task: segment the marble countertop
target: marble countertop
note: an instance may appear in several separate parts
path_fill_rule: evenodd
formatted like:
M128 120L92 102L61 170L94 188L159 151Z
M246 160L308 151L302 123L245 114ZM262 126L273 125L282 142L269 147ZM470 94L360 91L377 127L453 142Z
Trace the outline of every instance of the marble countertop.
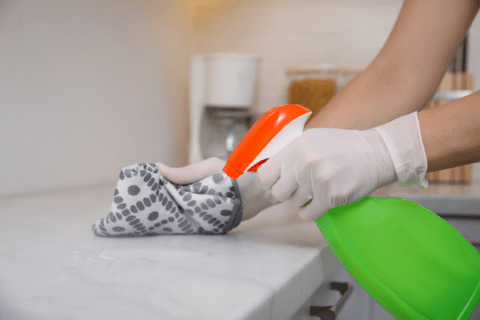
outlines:
M270 208L253 219L246 221L226 235L212 236L161 236L138 238L95 238L90 226L98 219L107 216L114 187L108 186L26 196L0 198L0 319L30 320L55 319L209 319L288 319L321 284L340 265L315 224L303 222L287 208L278 206Z
M428 188L417 190L412 188L400 187L396 183L386 187L377 190L371 195L377 197L399 197L413 201L440 215L448 215L480 217L480 182L475 182L465 185L441 184L430 184Z

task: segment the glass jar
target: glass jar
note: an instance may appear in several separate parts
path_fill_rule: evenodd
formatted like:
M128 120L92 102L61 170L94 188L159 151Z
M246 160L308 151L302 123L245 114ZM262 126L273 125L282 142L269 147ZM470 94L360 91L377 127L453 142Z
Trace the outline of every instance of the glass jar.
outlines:
M291 66L287 68L286 72L290 82L289 87L289 103L302 105L313 112L307 122L311 120L334 96L342 88L359 73L365 69L362 67L355 67L347 66L341 67L331 64L320 64L316 65L301 65Z

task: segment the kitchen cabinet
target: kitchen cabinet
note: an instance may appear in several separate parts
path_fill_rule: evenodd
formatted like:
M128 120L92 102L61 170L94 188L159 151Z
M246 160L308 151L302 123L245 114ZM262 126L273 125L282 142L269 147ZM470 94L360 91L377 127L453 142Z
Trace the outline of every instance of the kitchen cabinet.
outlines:
M332 281L345 282L351 283L353 287L352 291L337 314L336 320L349 320L353 319L360 320L396 320L374 300L370 296L353 278L342 265L336 271L306 302L290 320L319 320L319 317L313 317L309 315L310 306L326 306L335 305L341 296L339 292L330 289L328 284Z
M457 214L459 215L451 214L438 214L448 222L467 239L471 242L478 251L480 251L480 214L479 216L468 214ZM480 319L480 303L470 317L471 320L475 320Z
M373 305L373 300L368 294L353 278L341 264L336 270L325 282L306 302L290 320L319 320L319 317L311 317L309 311L311 306L328 306L335 305L341 297L340 292L330 289L330 282L350 283L353 287L350 293L342 305L337 314L336 320L347 320L351 319L362 320L371 320L371 309Z
M372 299L372 307L373 305L372 311L372 315L371 319L374 320L395 320L395 318L390 314L381 306Z

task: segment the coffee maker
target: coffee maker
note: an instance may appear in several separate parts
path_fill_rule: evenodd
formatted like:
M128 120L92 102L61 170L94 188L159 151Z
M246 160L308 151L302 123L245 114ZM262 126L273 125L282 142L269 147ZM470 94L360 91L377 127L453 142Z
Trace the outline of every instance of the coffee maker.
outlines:
M247 132L252 121L252 107L256 92L259 57L252 55L233 53L216 53L204 55L196 55L191 57L190 66L190 129L189 164L195 163L210 157L216 157L226 160L235 147Z

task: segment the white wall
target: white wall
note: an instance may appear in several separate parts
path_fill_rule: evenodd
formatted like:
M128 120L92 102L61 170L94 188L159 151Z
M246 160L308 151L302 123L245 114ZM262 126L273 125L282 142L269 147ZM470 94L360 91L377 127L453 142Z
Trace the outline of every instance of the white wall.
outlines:
M299 64L308 64L331 63L339 65L366 66L372 61L387 39L397 17L403 1L399 0L344 0L340 1L318 0L269 0L225 1L219 2L203 0L209 2L196 10L194 21L196 38L194 50L201 53L220 51L236 51L260 55L263 59L260 72L260 87L256 109L261 113L272 107L287 103L289 80L285 72L287 66ZM480 17L477 16L470 33L469 63L471 71L479 78L480 72L480 47ZM474 164L474 179L480 181L480 164ZM476 83L476 89L480 89L480 78Z
M180 1L132 1L98 0L74 1L52 0L35 1L23 0L7 0L0 3L0 195L7 195L115 182L122 167L140 162L163 162L170 165L186 165L187 111L187 97L188 61L190 36L184 3Z
M134 1L98 0L71 1L55 0L3 0L0 6L0 196L99 184L114 183L121 168L134 163L159 161L174 166L186 165L188 126L187 90L189 54L222 51L235 51L258 54L262 57L258 100L255 107L258 113L286 102L288 81L284 68L292 64L328 63L366 65L374 58L388 36L402 4L401 0L167 0L138 0ZM480 76L480 36L480 18L476 18L470 34L470 70ZM480 181L480 166L475 164L474 177Z

